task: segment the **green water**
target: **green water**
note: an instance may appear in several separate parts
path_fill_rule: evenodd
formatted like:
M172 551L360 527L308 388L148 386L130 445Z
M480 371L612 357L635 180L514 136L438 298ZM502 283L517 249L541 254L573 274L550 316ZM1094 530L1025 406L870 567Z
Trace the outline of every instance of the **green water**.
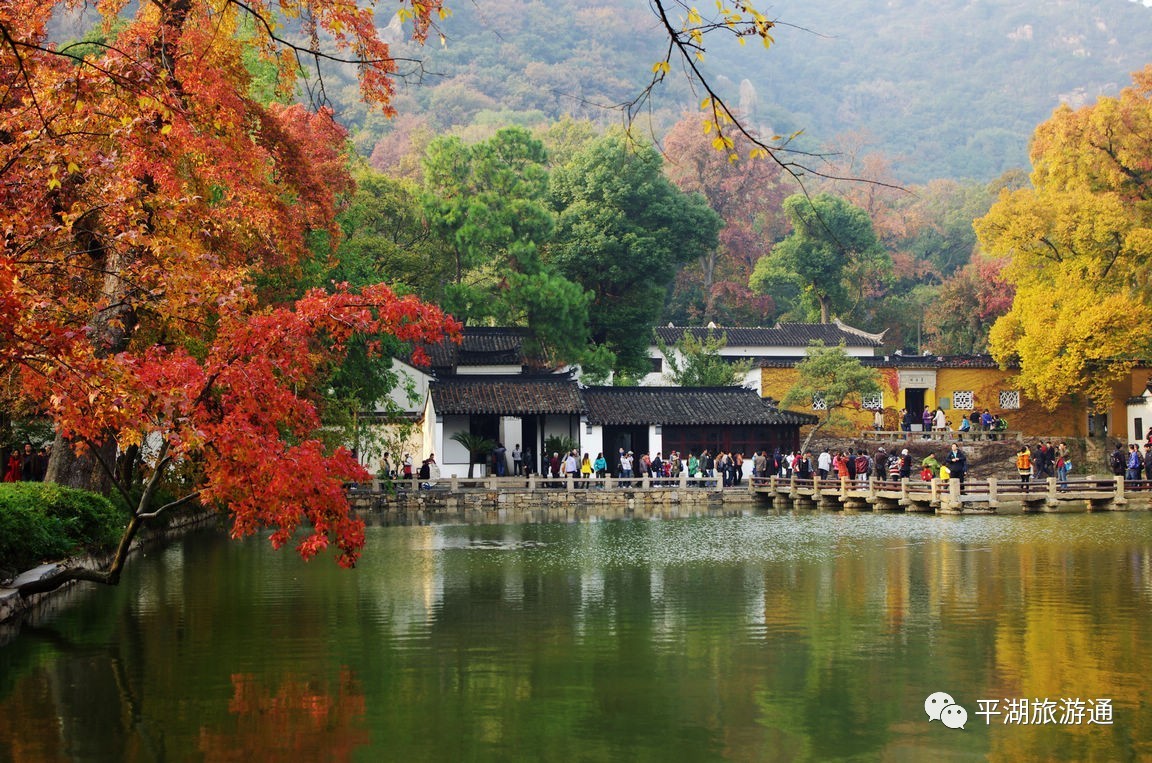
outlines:
M370 527L365 555L356 571L340 570L327 558L305 565L288 550L273 552L264 538L237 543L208 532L134 561L119 588L81 591L66 608L0 648L0 761L365 760L428 761L993 760L1128 760L1152 756L1152 514L964 517L815 513L571 524ZM1060 699L1057 721L1074 700L1097 703L1080 722L1005 724L1002 716L980 717L978 700ZM944 690L969 714L963 730L927 720L924 698ZM1107 718L1100 699L1111 700L1111 725L1087 722Z

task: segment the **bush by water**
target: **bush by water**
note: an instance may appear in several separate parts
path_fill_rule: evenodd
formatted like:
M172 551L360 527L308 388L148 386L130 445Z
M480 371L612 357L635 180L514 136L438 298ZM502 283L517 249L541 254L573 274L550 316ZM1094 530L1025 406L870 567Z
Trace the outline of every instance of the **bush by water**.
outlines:
M97 553L114 549L127 520L104 496L50 483L18 482L0 484L0 580L7 579L42 562L58 560L82 552Z

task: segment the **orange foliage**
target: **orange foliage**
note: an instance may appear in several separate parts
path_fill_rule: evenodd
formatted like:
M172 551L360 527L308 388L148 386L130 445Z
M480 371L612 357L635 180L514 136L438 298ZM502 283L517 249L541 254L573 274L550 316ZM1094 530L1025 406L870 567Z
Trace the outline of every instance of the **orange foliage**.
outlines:
M366 710L365 697L360 683L350 671L343 670L337 687L322 686L317 682L288 678L274 692L251 675L241 674L232 676L233 696L228 708L235 717L235 728L226 730L201 729L199 751L206 759L220 761L246 761L271 757L284 760L351 760L356 750L372 741L363 723Z
M334 541L342 564L352 564L363 542L362 525L350 519L340 482L365 476L347 451L325 452L315 434L320 422L309 385L340 359L352 334L391 335L406 341L435 342L459 327L440 311L378 285L354 294L341 284L285 305L263 304L255 288L257 275L295 271L308 256L307 234L320 229L335 234L336 196L352 188L344 158L346 134L325 110L260 105L248 97L249 76L240 59L245 43L279 65L282 87L292 88L296 53L273 37L272 10L311 19L334 41L334 54L359 58L364 98L388 111L394 62L376 32L370 7L332 0L146 2L108 44L86 59L47 40L46 24L57 4L18 0L0 5L0 259L0 369L19 369L25 397L53 420L62 436L83 444L145 445L153 470L178 462L198 464L201 480L187 488L231 508L239 535L267 525L277 528L272 542L283 544L304 521L313 529L299 549L307 558ZM415 36L425 35L440 2L412 0ZM98 7L109 21L126 8L125 0L105 0ZM246 17L255 31L243 44L234 34Z

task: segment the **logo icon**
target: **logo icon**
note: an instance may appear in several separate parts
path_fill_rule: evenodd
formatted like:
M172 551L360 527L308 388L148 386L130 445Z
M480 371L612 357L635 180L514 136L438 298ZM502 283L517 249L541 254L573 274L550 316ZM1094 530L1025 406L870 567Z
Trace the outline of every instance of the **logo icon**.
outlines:
M944 692L934 692L925 699L924 708L930 722L939 719L945 726L955 729L963 729L968 717L966 709L956 703L952 696Z

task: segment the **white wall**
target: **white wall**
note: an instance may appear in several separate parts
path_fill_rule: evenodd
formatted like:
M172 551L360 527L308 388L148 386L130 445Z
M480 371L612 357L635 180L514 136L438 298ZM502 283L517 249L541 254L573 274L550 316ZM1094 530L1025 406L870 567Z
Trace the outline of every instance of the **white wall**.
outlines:
M414 367L393 359L393 369L396 373L399 381L396 387L390 391L388 397L401 410L413 413L419 411L425 406L425 402L428 398L428 389L431 377L427 374ZM410 379L415 397L410 401L407 395L407 383ZM379 405L377 410L384 410Z
M741 358L750 357L806 357L808 347L791 346L785 347L749 346L723 347L719 354L723 357ZM666 375L671 368L666 357L661 353L656 345L651 345L648 349L648 358L662 358L664 371L660 373L648 373L640 379L640 386L672 386ZM874 357L873 349L869 347L849 347L844 348L847 355L860 358ZM760 369L753 367L749 372L742 386L759 389ZM670 348L679 363L684 360L674 348Z
M590 459L594 461L598 453L602 453L604 449L603 442L603 428L599 426L588 427L582 419L581 426L580 446L581 456L585 452L589 454ZM608 459L608 454L605 454L605 458Z
M1142 403L1127 405L1127 428L1130 442L1144 442L1148 430L1152 425L1152 395L1146 393L1142 398ZM1141 428L1138 432L1135 425L1137 417L1141 419Z

